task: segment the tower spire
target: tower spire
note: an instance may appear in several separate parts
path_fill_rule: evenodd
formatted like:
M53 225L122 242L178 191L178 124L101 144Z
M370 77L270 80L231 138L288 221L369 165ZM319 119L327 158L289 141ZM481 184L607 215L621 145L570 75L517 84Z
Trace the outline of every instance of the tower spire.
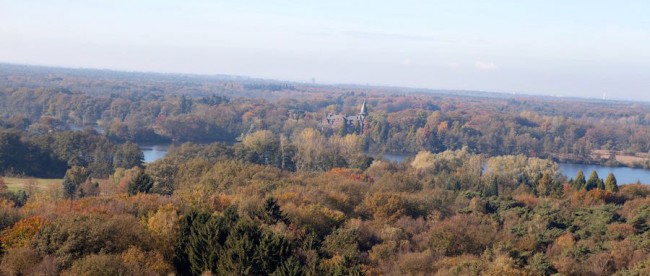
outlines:
M367 116L368 114L366 105L366 101L365 98L361 107L361 109L359 113L359 115Z
M359 132L360 135L363 135L365 131L364 132L365 124L365 120L368 114L367 108L366 106L366 102L365 97L358 116L357 117L358 122L360 127Z

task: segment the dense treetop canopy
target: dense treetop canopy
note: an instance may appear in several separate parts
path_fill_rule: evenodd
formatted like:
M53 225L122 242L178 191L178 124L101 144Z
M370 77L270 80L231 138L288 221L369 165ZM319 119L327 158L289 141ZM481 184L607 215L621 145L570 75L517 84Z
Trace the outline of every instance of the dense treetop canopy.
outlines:
M556 160L648 166L650 106L620 102L562 101L552 98L404 90L398 88L322 86L243 79L33 68L2 66L0 80L0 275L50 274L75 275L201 275L205 273L220 275L358 275L363 274L502 275L645 275L649 273L650 189L645 185L617 183L616 176L579 171L575 177L560 174ZM333 129L320 124L324 113L356 114L364 99L368 105L367 128L360 134L353 126ZM173 142L166 157L145 165L137 142ZM400 163L382 160L381 154L392 152L410 153L414 155Z

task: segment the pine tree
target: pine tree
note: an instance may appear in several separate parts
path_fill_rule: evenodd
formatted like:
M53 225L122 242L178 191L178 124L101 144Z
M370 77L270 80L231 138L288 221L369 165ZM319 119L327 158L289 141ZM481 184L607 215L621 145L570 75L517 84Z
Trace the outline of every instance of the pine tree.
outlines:
M617 181L613 173L610 172L607 177L605 181L605 190L615 192L619 191L618 190L618 188Z
M290 242L282 236L274 234L274 233L268 230L264 232L257 248L257 253L261 258L261 266L263 274L269 274L275 271L280 267L292 256L292 248Z
M257 250L262 234L260 230L259 225L249 220L239 220L226 240L222 254L218 261L217 274L222 275L261 275L263 270L261 259L270 257L268 256L261 256Z
M199 275L204 271L206 267L213 268L200 261L200 257L205 247L203 243L206 239L200 235L207 233L199 228L204 228L207 223L212 217L210 213L197 211L193 211L183 218L180 223L179 239L176 248L176 252L174 262L177 270L183 275L194 274Z
M591 172L591 173L588 180L587 181L585 186L586 190L590 190L598 188L602 185L600 184L602 181L599 177L596 171L595 170Z
M279 222L284 222L285 224L289 224L287 217L283 214L280 207L277 202L274 198L269 198L265 201L263 213L261 219L267 224L275 224Z
M299 275L302 266L298 259L290 259L294 252L292 243L283 236L265 229L257 222L247 218L240 219L234 207L228 207L221 216L215 216L207 212L194 211L180 221L180 233L174 261L176 268L181 275L199 275L208 272L218 275Z
M276 269L272 275L283 276L294 276L303 275L307 273L303 273L302 265L298 259L292 256L293 257L290 257L285 261Z
M597 188L601 190L605 190L606 188L605 189L605 184L603 180L604 179L598 179L598 184Z
M150 176L142 171L139 171L137 175L129 182L128 191L129 195L134 195L138 193L149 193L153 186L154 182L151 176Z
M586 180L584 174L582 170L578 170L578 171L572 185L575 190L579 190L585 188L586 184Z
M219 257L223 244L222 240L227 236L227 229L224 227L223 218L216 218L206 213L200 215L193 225L188 241L187 256L193 274L198 275L206 271L215 271L216 267L216 263Z

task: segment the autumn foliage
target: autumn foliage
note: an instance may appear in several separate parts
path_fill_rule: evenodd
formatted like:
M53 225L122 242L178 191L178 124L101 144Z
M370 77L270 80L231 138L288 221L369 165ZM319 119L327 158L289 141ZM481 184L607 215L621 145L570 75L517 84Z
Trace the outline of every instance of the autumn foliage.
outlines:
M618 164L617 154L637 153L641 161L650 148L650 118L645 105L603 104L522 97L502 98L457 96L444 94L403 94L390 89L362 88L356 93L342 88L225 80L197 80L191 87L153 77L135 82L113 77L91 81L83 76L74 76L66 88L46 89L21 84L32 81L49 83L43 76L1 71L0 83L6 83L0 94L0 174L13 176L32 175L65 177L54 185L31 189L28 193L0 178L0 275L516 275L648 275L650 264L650 187L640 184L618 183L613 174L602 179L597 173L581 172L575 176L562 176L554 159ZM354 115L361 100L366 98L370 111L363 134L325 127L318 122L323 111ZM166 157L144 165L140 150L132 141L175 141ZM388 152L412 153L402 162L387 161ZM612 152L611 158L593 157L593 150ZM70 124L101 129L69 130Z

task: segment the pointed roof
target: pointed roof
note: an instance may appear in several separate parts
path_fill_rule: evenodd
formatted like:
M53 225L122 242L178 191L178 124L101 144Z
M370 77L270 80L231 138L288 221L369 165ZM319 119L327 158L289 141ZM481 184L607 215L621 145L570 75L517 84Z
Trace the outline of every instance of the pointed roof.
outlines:
M359 113L359 115L367 116L368 114L366 104L365 98L364 101L361 107L361 109Z

